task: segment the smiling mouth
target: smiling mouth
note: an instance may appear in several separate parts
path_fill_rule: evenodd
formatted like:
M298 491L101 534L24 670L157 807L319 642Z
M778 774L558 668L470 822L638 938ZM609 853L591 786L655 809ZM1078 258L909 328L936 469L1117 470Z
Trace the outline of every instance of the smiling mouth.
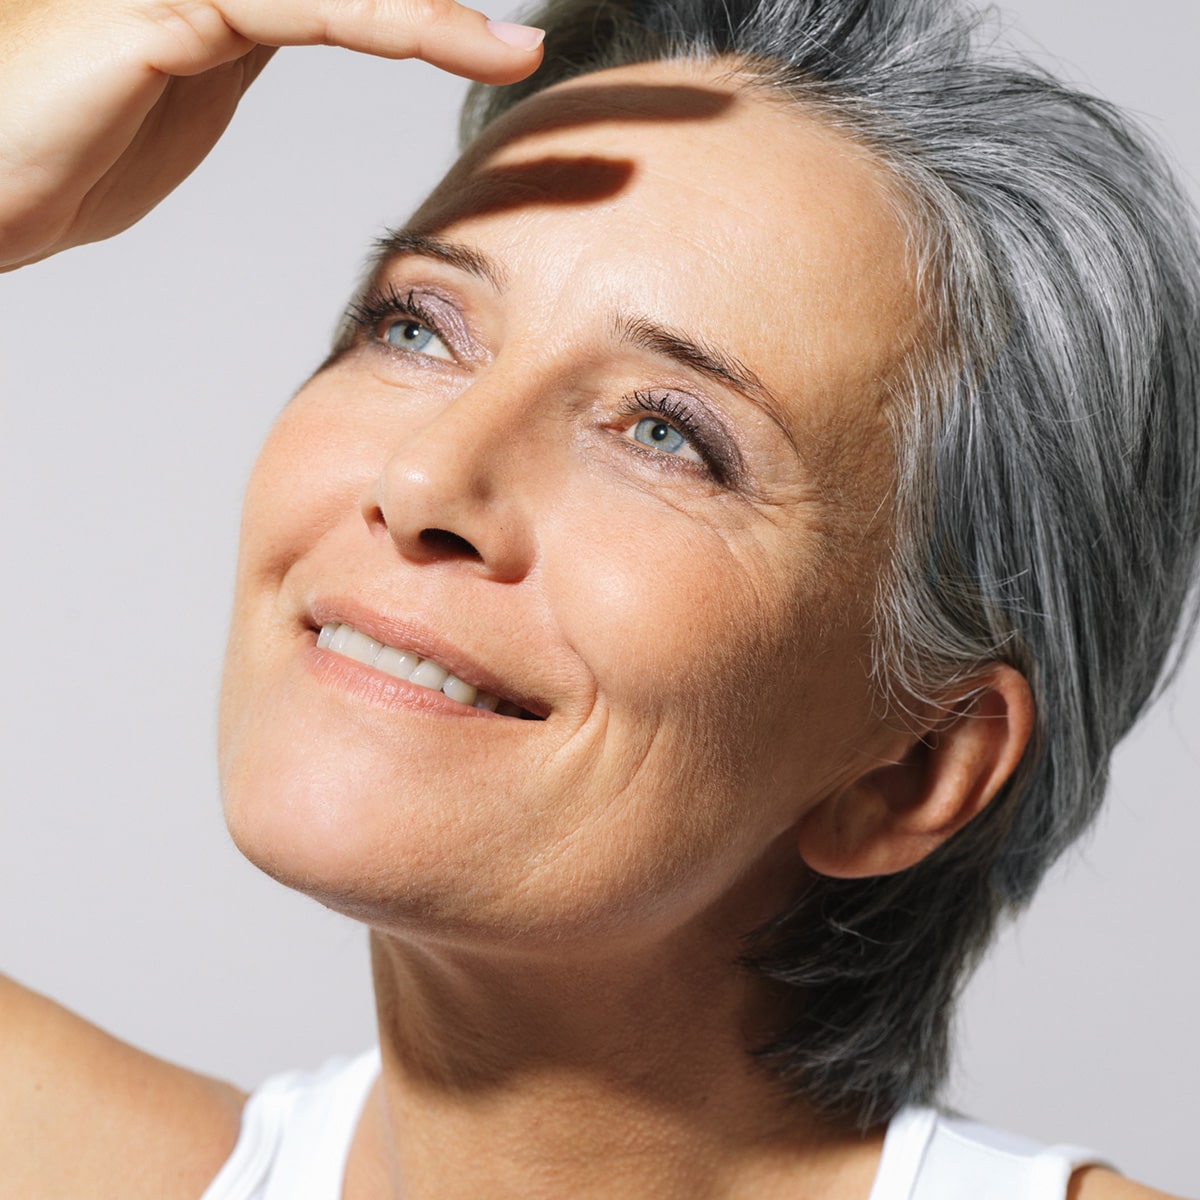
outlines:
M423 658L414 652L384 644L344 623L331 622L322 626L316 642L318 647L415 686L438 692L465 706L485 710L501 716L530 720L545 719L521 706L463 680L431 658Z

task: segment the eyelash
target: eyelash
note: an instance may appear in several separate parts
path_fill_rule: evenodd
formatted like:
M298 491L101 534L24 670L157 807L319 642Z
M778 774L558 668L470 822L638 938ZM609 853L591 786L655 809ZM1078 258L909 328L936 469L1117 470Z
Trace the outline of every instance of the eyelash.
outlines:
M379 334L379 328L386 320L408 318L426 327L450 349L454 349L451 339L444 332L436 317L422 302L413 290L403 294L390 284L384 289L374 288L353 304L348 313L349 318L362 329L374 344L385 344Z
M687 405L671 394L646 391L636 391L626 398L616 414L618 418L661 416L691 442L703 460L708 470L719 484L728 484L732 473L728 454L723 452ZM695 464L682 459L674 459L680 466L694 468ZM661 455L665 459L673 456Z

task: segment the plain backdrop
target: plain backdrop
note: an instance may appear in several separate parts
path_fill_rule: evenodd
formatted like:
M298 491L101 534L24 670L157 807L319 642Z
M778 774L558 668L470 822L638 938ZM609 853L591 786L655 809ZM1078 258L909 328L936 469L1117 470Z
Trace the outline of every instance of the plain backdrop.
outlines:
M319 360L372 237L403 219L451 161L460 82L418 64L373 61L334 50L282 51L250 93L226 138L180 190L130 233L0 279L0 472L4 682L0 703L0 968L149 1050L251 1087L267 1073L364 1046L374 1035L363 931L258 875L226 841L213 768L215 705L232 572L240 488L271 418ZM964 996L952 1101L979 1117L1038 1137L1098 1146L1130 1174L1192 1197L1200 1194L1195 1128L1200 1116L1200 959L1195 928L1200 902L1200 663L1194 655L1174 688L1119 752L1107 814L1094 834L1054 872L1033 908L1004 935ZM1033 54L1053 55L1062 73L1141 113L1198 189L1200 144L1195 123L1200 10L1195 0L1025 0L1007 5Z

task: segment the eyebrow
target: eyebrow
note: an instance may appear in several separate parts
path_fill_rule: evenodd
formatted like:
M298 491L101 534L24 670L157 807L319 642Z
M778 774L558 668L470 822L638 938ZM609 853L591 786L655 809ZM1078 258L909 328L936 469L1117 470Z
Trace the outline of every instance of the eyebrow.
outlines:
M614 321L614 330L620 341L674 361L722 384L731 386L762 410L780 429L794 449L795 438L783 417L778 400L750 367L736 357L710 344L641 316L617 316Z
M435 259L473 275L487 282L499 293L507 289L507 276L498 263L479 251L461 244L436 237L406 230L390 230L376 241L372 269L377 270L391 258L403 255L415 255Z

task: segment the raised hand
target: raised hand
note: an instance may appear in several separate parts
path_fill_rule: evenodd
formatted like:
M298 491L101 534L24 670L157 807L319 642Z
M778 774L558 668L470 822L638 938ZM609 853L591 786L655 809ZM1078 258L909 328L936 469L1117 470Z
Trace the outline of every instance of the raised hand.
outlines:
M494 84L525 78L541 62L540 31L494 21L451 0L0 0L0 270L12 269L76 245L109 237L136 222L189 174L219 139L243 94L279 46L328 44L390 58L419 58L455 74Z

